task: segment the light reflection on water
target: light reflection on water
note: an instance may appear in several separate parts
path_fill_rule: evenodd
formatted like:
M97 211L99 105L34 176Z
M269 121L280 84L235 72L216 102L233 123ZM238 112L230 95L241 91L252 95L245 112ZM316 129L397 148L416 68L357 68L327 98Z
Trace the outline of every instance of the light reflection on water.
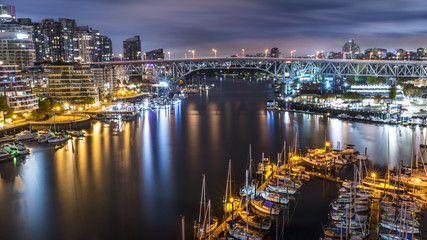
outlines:
M412 130L407 127L392 126L350 122L308 114L281 112L268 112L264 110L265 102L273 97L268 85L255 83L246 84L236 78L232 84L228 81L216 82L219 87L209 91L209 95L196 95L171 108L144 112L136 122L94 122L83 139L74 139L58 150L35 143L29 143L32 153L25 162L16 166L11 162L0 164L0 237L6 239L22 236L44 239L71 238L77 239L98 238L112 238L179 239L180 215L186 215L187 236L191 236L193 222L198 214L201 174L205 173L207 177L207 193L213 204L214 215L221 217L221 200L225 191L228 159L232 159L233 177L237 185L243 185L249 144L252 144L253 160L260 160L262 151L275 160L276 153L281 151L284 139L290 145L298 132L299 147L323 147L325 139L335 142L355 144L362 153L367 146L370 158L383 167L387 164L387 140L390 136L390 163L395 164L400 160L410 160ZM307 191L308 199L302 201L301 206L306 202L312 210L323 209L313 213L307 213L305 209L297 208L294 221L307 231L320 229L320 218L327 217L328 202L336 188L320 182L313 182L310 187L317 191ZM416 132L426 134L426 130L417 128Z

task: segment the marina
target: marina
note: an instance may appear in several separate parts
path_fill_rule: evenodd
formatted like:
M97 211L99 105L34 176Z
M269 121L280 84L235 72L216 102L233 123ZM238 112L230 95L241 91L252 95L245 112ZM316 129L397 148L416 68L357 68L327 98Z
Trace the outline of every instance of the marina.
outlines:
M194 95L167 109L141 109L137 119L128 121L112 120L92 120L91 126L83 128L84 137L73 137L58 145L26 140L21 141L32 153L17 160L10 159L0 164L0 174L6 177L10 171L19 171L13 181L23 183L21 178L40 168L33 164L48 164L44 174L55 174L50 168L66 173L66 177L57 179L62 188L54 190L55 194L76 196L72 198L53 200L59 204L72 204L74 209L80 208L78 202L83 201L90 213L99 209L119 209L126 214L117 216L122 223L127 217L141 219L144 225L125 228L132 232L122 232L122 236L142 236L148 233L150 239L170 239L183 233L183 227L186 238L222 238L234 236L250 236L256 239L262 234L262 239L316 239L325 237L324 231L329 224L328 216L333 207L329 205L336 199L335 210L345 209L347 202L338 197L352 194L341 193L339 189L354 179L354 169L361 163L366 166L363 181L363 188L374 192L369 207L372 216L385 215L378 210L391 205L378 204L388 190L397 189L394 182L388 184L384 174L387 164L387 141L380 143L365 137L372 135L387 139L387 134L394 134L399 141L390 144L390 164L392 172L406 156L405 166L410 162L412 138L414 141L414 166L416 157L415 145L423 140L424 129L417 129L368 125L363 123L350 123L335 119L325 119L320 116L298 113L268 113L261 99L269 99L269 83L259 82L241 82L243 88L239 94L246 94L253 88L264 88L258 98L248 102L236 100L233 82L224 82L209 91L209 98L205 93ZM92 201L82 193L90 191L90 195L99 197L106 193L102 186L106 186L127 197L114 199L115 203ZM58 223L71 221L73 227L81 226L80 216L70 213ZM422 203L425 191L411 185L408 190ZM115 223L113 219L100 219L92 214L84 215L90 221L99 221L104 224ZM160 228L153 222L171 226L171 233L160 236L158 232ZM252 156L252 168L248 179L258 179L258 183L249 181L246 189L245 176L250 163L248 155ZM372 217L358 214L374 230L378 225ZM209 223L199 235L195 234L194 222ZM202 180L201 173L206 175L205 199L200 201ZM222 85L229 87L225 104L217 96L225 90ZM62 232L77 238L91 232L90 227L81 233ZM149 194L136 196L137 201L131 200L135 192L142 188ZM0 186L5 196L9 195L8 183L2 182ZM259 124L267 127L260 132L249 131ZM317 169L315 166L324 162L334 167ZM231 106L240 115L228 114L226 106ZM67 131L57 136L70 135L80 136L79 132ZM330 216L338 220L347 214L338 212ZM86 155L95 148L101 152L100 156ZM90 180L74 185L74 181L84 176ZM40 185L25 182L28 187L40 190ZM43 223L56 225L48 217L42 217ZM419 164L425 154L421 148L418 153ZM235 131L244 133L244 139L236 138ZM36 204L29 203L30 212L34 213ZM371 236L380 236L381 232L370 230ZM200 134L185 135L191 128ZM140 211L140 204L154 206ZM206 118L210 126L201 123L201 118ZM358 195L355 202L366 204ZM105 237L111 230L102 227ZM310 164L303 160L307 157L314 159ZM351 129L351 134L343 132L344 127ZM58 134L45 131L46 136L53 136ZM39 201L48 201L45 197L38 195ZM172 176L180 176L178 182L172 180ZM43 204L44 209L58 208ZM202 206L202 214L199 222L200 202ZM2 208L10 216L18 216ZM231 123L225 121L229 116L233 119ZM401 167L401 172L408 171L407 167ZM33 183L40 184L40 179L36 178ZM399 192L386 194L395 197ZM25 191L33 197L34 191ZM32 232L22 231L23 236ZM184 225L180 216L185 216ZM31 131L22 134L30 136ZM231 210L224 214L224 208ZM249 196L246 204L245 193ZM183 177L180 172L188 172ZM8 204L0 198L0 203ZM377 175L372 177L373 169ZM358 206L357 211L365 209ZM21 224L30 224L24 220ZM245 221L249 226L246 231Z

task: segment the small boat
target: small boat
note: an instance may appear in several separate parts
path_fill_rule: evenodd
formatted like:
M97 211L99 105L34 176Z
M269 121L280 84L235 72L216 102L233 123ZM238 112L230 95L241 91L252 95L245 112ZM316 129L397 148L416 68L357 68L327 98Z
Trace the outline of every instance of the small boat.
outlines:
M36 138L37 136L37 131L32 131L26 130L21 132L17 134L16 135L16 140L20 141L27 140L31 140Z
M8 151L8 152L14 156L18 156L25 155L30 153L30 150L28 149L23 145L21 144L17 144L14 143L10 144L6 144L2 146L3 148L4 149Z
M348 219L349 213L347 212L331 212L330 216L332 220L337 221L342 221ZM368 220L368 216L367 215L359 214L353 214L352 217L356 220L363 222L364 222Z
M14 136L9 136L7 135L1 138L0 139L0 143L15 141L16 139L16 137Z
M71 131L69 132L71 136L76 137L83 137L85 136L85 132L81 131Z
M266 221L263 221L264 219L257 216L257 215L250 213L249 214L245 211L243 210L238 212L243 221L246 222L249 226L263 230L268 230L270 229L272 224L271 219L266 219Z
M251 205L257 210L261 212L266 214L277 215L280 213L281 209L274 204L273 202L265 200L261 198L262 199L255 199L251 200Z
M402 233L411 233L416 234L420 233L420 232L418 227L414 227L407 225L401 224L403 225L399 225L399 223L386 222L382 221L380 223L381 227L394 231L398 232L397 233L401 232Z
M284 204L288 204L289 203L289 199L279 194L273 192L261 191L260 193L261 197L269 201L276 203Z
M229 227L228 231L230 235L237 239L244 240L262 240L263 236L264 235L254 232L253 230L247 229L246 225L244 224L232 221L227 221L227 224Z
M269 184L271 185L267 185L267 190L271 191L272 192L283 194L295 194L298 190L298 188L290 187L292 186L279 185Z
M47 139L47 143L62 143L67 141L68 139L69 141L69 138L60 136L53 136Z
M397 234L389 233L380 233L380 239L389 240L400 240L405 239L412 240L416 240L420 239L416 237L411 235L412 234L406 234L402 233L398 235Z
M6 150L4 149L0 149L0 162L2 161L6 161L12 159L12 155Z

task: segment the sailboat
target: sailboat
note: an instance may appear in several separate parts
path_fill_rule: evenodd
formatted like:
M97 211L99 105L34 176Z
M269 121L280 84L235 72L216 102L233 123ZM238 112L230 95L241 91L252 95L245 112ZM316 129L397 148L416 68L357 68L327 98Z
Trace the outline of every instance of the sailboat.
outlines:
M242 224L237 222L229 221L227 223L229 226L229 231L228 229L229 234L235 238L245 240L255 240L262 239L263 236L253 231L248 228L249 224L254 225L258 224L255 222L253 217L250 217L248 207L248 201L249 195L247 195L245 199L246 199L246 211L239 211L239 213L242 218L246 223L247 224ZM248 170L246 170L246 188L248 188ZM270 222L270 226L265 226L266 230L270 229L271 224Z
M203 174L203 178L201 196L199 215L198 221L195 224L196 234L198 239L202 239L209 235L217 228L218 224L218 219L215 217L211 217L211 206L210 199L207 204L206 206L206 196L205 179L205 175Z
M226 191L225 197L223 201L224 205L224 212L227 213L231 212L238 209L240 205L240 201L234 197L232 192L231 175L231 160L230 158L229 162L227 178Z

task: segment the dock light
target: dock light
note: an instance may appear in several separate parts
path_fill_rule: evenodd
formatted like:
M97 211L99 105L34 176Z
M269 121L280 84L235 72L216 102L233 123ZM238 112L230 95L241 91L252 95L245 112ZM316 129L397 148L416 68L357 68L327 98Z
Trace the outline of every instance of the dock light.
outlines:
M329 142L326 142L326 146L329 146Z
M58 107L55 109L59 111L60 109L60 107Z
M417 179L416 177L415 182L419 183L421 181L418 177Z
M375 172L374 174L373 172L371 176L375 178L376 176Z
M82 108L80 106L79 111L82 111Z
M67 104L66 102L64 105L65 108L68 108L69 106L68 102Z
M230 202L233 202L235 200L232 198L230 198Z
M17 115L13 115L13 118L16 119L17 117Z

